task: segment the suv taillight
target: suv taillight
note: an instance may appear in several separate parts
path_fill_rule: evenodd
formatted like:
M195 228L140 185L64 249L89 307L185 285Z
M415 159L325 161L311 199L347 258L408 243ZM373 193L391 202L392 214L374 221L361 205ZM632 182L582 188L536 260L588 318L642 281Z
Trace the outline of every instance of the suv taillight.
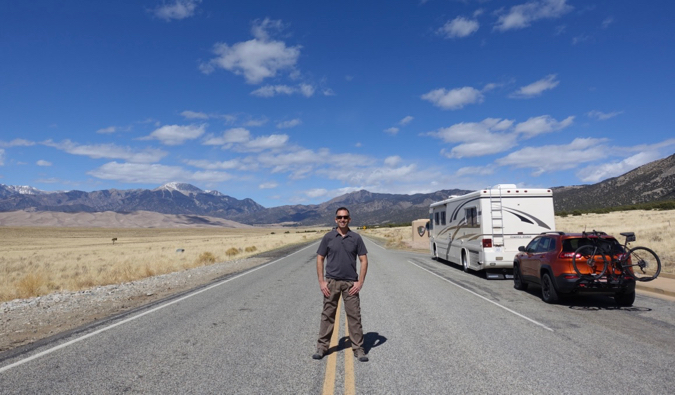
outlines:
M483 248L491 248L492 246L492 240L490 239L482 239L482 244Z
M559 259L570 259L574 257L575 253L576 252L561 252L559 256Z

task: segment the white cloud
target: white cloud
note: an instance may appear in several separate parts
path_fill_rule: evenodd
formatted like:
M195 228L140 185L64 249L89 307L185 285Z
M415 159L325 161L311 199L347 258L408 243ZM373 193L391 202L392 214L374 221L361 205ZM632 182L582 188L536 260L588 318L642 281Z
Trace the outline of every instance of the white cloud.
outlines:
M614 22L614 18L611 16L609 17L608 17L604 20L603 20L602 24L602 28L605 29L609 27L609 25L613 23Z
M276 126L277 128L282 129L292 128L301 124L303 124L301 120L296 118L291 120L279 122Z
M299 88L302 95L306 97L310 97L314 95L315 89L312 85L306 84L302 83L304 84L300 84Z
M590 41L592 38L591 36L584 34L580 34L580 35L573 37L572 42L573 45L575 45L579 43Z
M259 189L272 189L277 188L279 184L275 182L267 182L259 185Z
M229 180L233 178L230 174L223 172L206 171L190 172L178 166L168 166L157 164L149 164L127 163L109 162L92 171L86 172L91 176L102 179L133 183L161 184L172 181L193 182L221 182Z
M255 96L268 98L273 97L279 95L287 95L300 94L306 97L311 97L315 93L315 89L312 85L306 84L300 84L296 87L285 85L267 85L259 88L251 92L251 95Z
M543 116L529 118L526 122L518 123L515 127L515 132L521 134L525 135L526 139L543 133L547 133L561 130L569 126L573 123L575 116L570 116L559 122L548 115L541 115Z
M328 178L342 181L351 185L379 185L391 183L399 183L400 180L419 176L416 165L412 164L411 165L398 167L370 167L348 168L333 167L333 168L322 170L319 174L325 174Z
M305 191L304 192L305 195L310 198L315 198L325 196L328 194L328 190L322 188L318 188L316 189L312 189Z
M278 135L272 135L259 137L253 140L247 142L238 147L238 150L248 152L256 152L264 150L277 149L281 148L285 146L290 136L283 134Z
M430 135L439 138L448 143L463 142L482 141L488 139L492 139L497 137L494 132L503 131L511 127L514 121L510 120L494 118L487 118L480 122L459 123L446 128L442 128L435 132L427 133Z
M399 165L402 160L403 159L399 156L390 156L386 158L385 157L384 164L390 167L395 167Z
M208 114L201 112L196 112L187 110L182 112L181 113L182 116L188 119L203 119L205 120L210 118Z
M524 4L512 6L506 14L500 15L495 25L494 29L500 31L505 31L515 29L521 29L529 26L534 22L538 20L559 18L573 9L570 5L566 4L566 0L541 0L537 1L531 1Z
M495 170L495 166L477 166L473 167L463 167L458 170L455 174L458 176L477 175L489 175L493 174Z
M170 4L164 4L155 8L154 13L155 16L166 21L185 19L194 15L198 4L201 3L201 0L176 0Z
M286 85L275 85L277 86L270 85L266 85L268 86L261 87L251 92L251 96L252 95L260 97L273 97L277 95L282 94L290 95L297 92L297 89Z
M480 103L484 100L483 94L477 89L470 87L463 87L450 90L442 88L431 91L421 96L422 99L430 102L436 106L446 110L455 110L460 109L469 104Z
M210 170L228 170L240 168L240 161L235 159L227 161L220 161L198 160L186 160L184 163L194 167Z
M256 119L251 118L244 123L244 126L253 127L259 127L265 125L268 121L268 119L264 117Z
M441 149L441 154L449 158L458 158L473 157L489 155L499 153L507 150L515 145L515 135L511 134L505 134L498 136L494 136L494 138L489 140L469 142L460 144L452 148L449 152L445 149Z
M550 172L571 169L577 167L581 164L601 160L608 155L609 150L605 144L607 140L594 138L578 138L566 145L552 145L533 147L525 147L506 156L495 160L497 164L503 166L512 166L518 168L533 168L533 175L538 176L546 172ZM555 153L565 153L561 155Z
M184 143L185 141L195 139L201 136L205 131L205 124L200 125L189 125L185 126L177 125L166 125L159 128L154 131L148 136L141 138L141 140L146 140L155 139L166 145L179 145Z
M87 156L94 159L108 158L109 159L121 159L138 163L148 163L158 161L167 155L167 152L157 149L134 150L128 147L121 147L114 144L80 145L69 140L65 140L59 143L53 142L51 139L41 143L44 145L55 148L66 152L70 154L77 155Z
M220 145L227 146L224 148L228 148L235 144L242 144L248 142L250 139L250 133L247 129L243 128L233 128L223 132L222 136L218 137L210 136L212 137L207 137L203 143L205 145Z
M608 113L605 113L595 110L588 112L587 115L590 118L594 118L600 120L606 120L614 117L623 113L623 111L616 111Z
M0 149L0 166L4 166L5 155L5 151L4 149Z
M515 92L510 95L511 98L529 98L541 95L544 91L552 89L556 87L560 82L556 80L557 74L552 74L531 84L522 87Z
M37 166L41 166L46 167L52 166L52 163L48 161L44 160L38 160L36 163Z
M0 147L11 148L11 147L22 146L32 146L36 144L35 142L23 139L15 139L9 142L1 141L0 142Z
M623 160L618 162L604 163L597 165L592 165L580 170L576 173L577 177L584 182L595 183L608 178L619 176L647 163L651 162L660 158L660 155L654 151L649 151L647 152L641 152Z
M459 123L446 128L442 128L435 132L428 133L428 135L442 139L445 143L462 143L449 150L445 149L441 150L441 154L449 158L457 158L481 156L502 152L514 146L516 143L517 134L513 133L500 133L511 128L515 121L504 119L489 118L477 123Z
M405 126L411 122L415 118L411 116L407 116L403 118L399 123L401 126Z
M469 19L459 16L451 21L446 22L444 26L437 30L437 34L442 35L449 39L449 38L466 37L474 33L479 29L479 25L478 21Z
M118 130L117 129L115 126L111 126L109 127L100 129L95 132L98 134L107 134L114 133Z
M389 134L394 135L398 133L399 132L399 128L395 127L391 127L383 131Z
M225 43L218 43L214 45L213 52L217 56L207 62L200 65L201 71L208 74L219 68L225 69L239 75L243 75L248 83L253 84L261 83L266 78L275 77L281 71L293 72L300 54L301 46L289 47L283 42L270 39L270 30L279 30L283 27L280 21L272 21L267 18L261 22L255 21L252 28L252 32L255 38L248 41L236 43L231 46Z

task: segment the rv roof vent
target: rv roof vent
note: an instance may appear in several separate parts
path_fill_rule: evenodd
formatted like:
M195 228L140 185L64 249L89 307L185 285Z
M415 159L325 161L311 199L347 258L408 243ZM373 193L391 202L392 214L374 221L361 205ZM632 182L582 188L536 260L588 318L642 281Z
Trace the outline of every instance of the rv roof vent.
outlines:
M501 189L512 188L516 188L518 187L514 184L498 184L494 186L493 185L493 189Z

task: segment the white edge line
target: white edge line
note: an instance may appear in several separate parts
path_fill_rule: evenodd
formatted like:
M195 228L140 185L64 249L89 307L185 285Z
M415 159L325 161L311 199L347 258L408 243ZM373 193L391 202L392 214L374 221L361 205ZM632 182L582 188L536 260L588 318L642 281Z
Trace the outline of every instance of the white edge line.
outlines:
M59 345L48 349L8 365L0 368L1 373L28 362L39 358L76 343L104 332L147 315L204 292L261 269L301 252L313 246L314 242L312 244L304 248L293 253L240 274L217 283L184 296L161 305L144 312L92 332Z
M485 297L458 284L427 269L409 260L408 262L421 269L426 271L431 274L438 277L447 282L474 295L479 297L486 301L491 303L513 314L554 333L553 329L539 322L521 314L500 304Z

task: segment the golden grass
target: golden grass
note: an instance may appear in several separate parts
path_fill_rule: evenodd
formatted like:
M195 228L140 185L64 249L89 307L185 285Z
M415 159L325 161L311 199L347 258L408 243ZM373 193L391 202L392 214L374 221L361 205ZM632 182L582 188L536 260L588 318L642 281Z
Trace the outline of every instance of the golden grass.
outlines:
M287 233L274 229L250 228L180 228L170 229L118 228L111 229L97 228L9 227L0 227L0 301L37 296L59 291L76 291L98 286L121 283L220 262L249 257L255 254L292 244L296 244L320 238L327 229L294 229ZM117 238L113 245L112 238Z
M638 239L631 246L643 246L654 250L661 260L663 273L675 274L675 210L659 211L650 210L630 211L615 212L606 214L586 214L578 216L556 217L556 230L573 233L578 233L584 230L590 231L594 229L613 235L623 244L624 238L619 234L622 232L633 231ZM412 231L410 227L400 227L396 228L381 228L361 230L362 234L385 240L389 248L408 248L412 243Z

